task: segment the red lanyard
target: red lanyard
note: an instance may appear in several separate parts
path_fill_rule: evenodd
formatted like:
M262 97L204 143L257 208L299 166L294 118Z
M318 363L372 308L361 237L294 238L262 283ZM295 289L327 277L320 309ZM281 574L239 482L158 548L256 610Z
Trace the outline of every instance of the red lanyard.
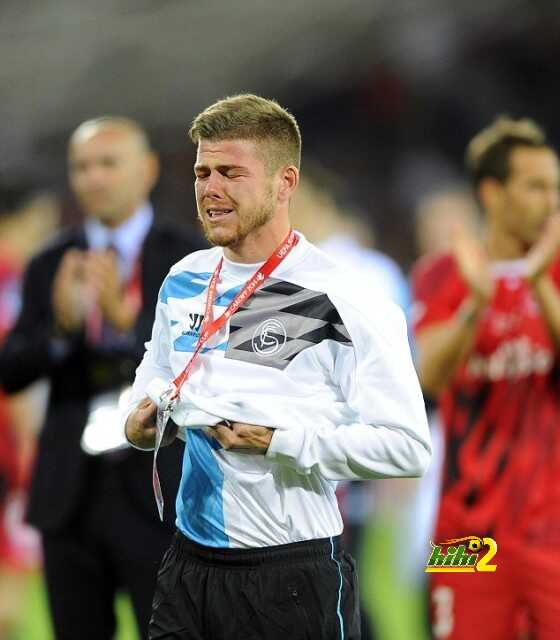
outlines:
M298 242L299 238L292 228L284 241L271 255L267 260L253 275L246 283L243 288L236 296L221 316L213 321L212 314L213 306L216 298L217 286L223 262L223 257L219 262L213 274L209 284L205 307L204 318L201 328L201 332L193 354L183 371L174 379L173 383L176 389L173 394L171 399L178 397L181 387L190 375L196 360L204 345L236 312L242 305L246 303L255 292L258 287L262 285L268 276L281 264Z
M214 320L212 311L216 297L218 280L223 263L223 258L218 262L209 284L201 332L193 354L184 369L173 381L174 390L168 395L168 400L173 401L177 400L182 386L192 371L196 360L204 345L255 292L257 288L263 284L266 279L282 262L296 245L299 239L292 228L284 241L246 283L220 317ZM157 469L157 456L163 437L166 425L174 404L172 401L166 408L158 407L156 426L157 424L156 441L154 452L152 480L159 516L163 521L163 513L164 501Z

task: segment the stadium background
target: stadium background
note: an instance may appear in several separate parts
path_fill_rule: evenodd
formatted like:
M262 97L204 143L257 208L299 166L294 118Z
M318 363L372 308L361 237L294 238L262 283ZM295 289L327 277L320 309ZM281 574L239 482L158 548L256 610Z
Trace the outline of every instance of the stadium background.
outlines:
M154 196L155 203L182 224L195 228L191 177L194 152L185 135L191 118L213 99L246 90L275 98L291 109L301 123L304 139L304 163L318 163L336 175L336 196L375 231L377 247L392 256L406 272L415 257L415 212L420 198L439 189L463 187L462 156L467 140L498 113L532 117L544 125L555 147L560 141L558 78L560 7L554 0L447 1L443 0L343 0L273 1L100 0L94 3L65 0L30 1L4 0L0 6L0 150L0 174L4 184L24 178L61 195L64 225L78 218L75 204L69 195L65 175L65 150L68 133L84 119L106 113L133 116L146 126L162 159L162 176ZM390 640L423 638L419 584L395 585L393 568L400 562L389 542L395 521L390 516L372 521L361 561L362 589L379 622L380 637ZM32 575L18 638L42 640L48 638L40 579ZM124 602L120 609L126 622L119 639L135 637L129 610Z

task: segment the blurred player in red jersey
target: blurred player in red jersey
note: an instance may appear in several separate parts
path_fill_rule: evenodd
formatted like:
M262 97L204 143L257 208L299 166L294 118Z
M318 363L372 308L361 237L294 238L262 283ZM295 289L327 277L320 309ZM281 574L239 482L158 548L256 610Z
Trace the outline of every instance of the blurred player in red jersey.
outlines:
M32 530L23 523L24 501L35 438L45 401L46 388L44 383L40 383L8 399L0 387L0 639L8 638L19 617L24 600L26 581L26 571L36 568L38 561L38 540ZM46 241L58 223L60 213L58 200L51 194L36 192L24 182L0 186L0 345L13 325L20 306L21 275L28 259L41 243Z
M485 217L484 234L478 239L460 228L456 229L453 253L419 261L412 272L419 374L425 393L438 399L446 437L446 456L435 542L466 535L491 536L498 544L496 573L431 573L432 630L435 639L511 640L516 637L519 612L525 611L533 639L546 640L559 637L560 621L560 264L559 161L541 129L532 121L500 118L470 141L466 161Z

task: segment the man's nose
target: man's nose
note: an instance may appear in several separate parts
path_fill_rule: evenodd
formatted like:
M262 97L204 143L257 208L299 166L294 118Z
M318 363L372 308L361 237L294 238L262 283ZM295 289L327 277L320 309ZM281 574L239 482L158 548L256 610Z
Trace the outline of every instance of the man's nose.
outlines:
M206 197L219 198L223 197L223 176L218 172L212 172L208 177L205 182L203 194Z
M106 176L107 172L101 166L93 164L83 170L83 177L89 186L94 187L103 186L106 180Z

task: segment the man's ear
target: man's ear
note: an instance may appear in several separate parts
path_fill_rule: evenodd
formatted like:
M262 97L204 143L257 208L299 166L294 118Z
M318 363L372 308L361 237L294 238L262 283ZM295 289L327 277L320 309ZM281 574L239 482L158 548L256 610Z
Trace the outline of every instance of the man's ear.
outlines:
M279 184L278 197L279 201L284 202L289 201L296 189L299 183L299 169L293 165L286 165L281 171L279 176L280 186Z

